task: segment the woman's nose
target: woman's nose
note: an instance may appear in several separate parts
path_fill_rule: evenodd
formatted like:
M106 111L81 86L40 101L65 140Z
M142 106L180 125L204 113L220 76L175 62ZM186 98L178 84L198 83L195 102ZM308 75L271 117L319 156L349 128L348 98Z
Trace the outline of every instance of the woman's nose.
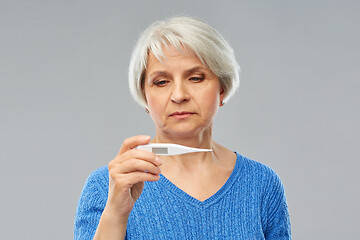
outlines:
M180 103L189 101L190 97L186 87L185 84L181 83L175 83L174 86L171 97L171 101L175 103L180 104Z

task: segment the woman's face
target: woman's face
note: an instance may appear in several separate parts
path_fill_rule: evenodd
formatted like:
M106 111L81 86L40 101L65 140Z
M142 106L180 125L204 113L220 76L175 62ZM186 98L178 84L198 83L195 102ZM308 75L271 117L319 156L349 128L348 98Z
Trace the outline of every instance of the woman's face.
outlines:
M149 112L156 126L157 134L160 132L175 137L183 138L195 136L206 130L211 130L213 119L223 98L223 91L221 90L219 81L216 75L204 66L198 58L191 51L184 49L180 53L175 47L164 47L163 50L165 57L161 62L151 53L149 54L144 86L145 95Z

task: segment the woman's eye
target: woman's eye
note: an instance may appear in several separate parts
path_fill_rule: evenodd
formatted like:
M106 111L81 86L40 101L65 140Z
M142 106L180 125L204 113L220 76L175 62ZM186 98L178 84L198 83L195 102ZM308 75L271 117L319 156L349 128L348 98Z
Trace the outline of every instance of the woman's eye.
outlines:
M190 80L194 82L199 82L203 80L205 78L203 77L191 77Z
M163 86L169 81L163 80L156 80L158 81L154 81L154 84L157 86Z

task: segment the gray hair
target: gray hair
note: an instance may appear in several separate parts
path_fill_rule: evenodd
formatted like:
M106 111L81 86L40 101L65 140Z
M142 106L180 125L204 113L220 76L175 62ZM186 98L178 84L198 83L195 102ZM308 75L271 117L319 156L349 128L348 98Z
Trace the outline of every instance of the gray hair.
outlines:
M151 52L161 61L165 58L162 47L170 45L176 48L180 51L183 46L187 47L198 57L200 61L218 77L221 87L224 91L224 103L228 101L230 97L234 94L239 85L239 76L240 68L235 58L234 51L222 36L222 35L209 25L199 20L189 17L176 17L163 21L157 21L147 28L141 35L133 51L130 62L129 69L129 86L131 94L138 103L144 107L147 105L143 87L149 52Z

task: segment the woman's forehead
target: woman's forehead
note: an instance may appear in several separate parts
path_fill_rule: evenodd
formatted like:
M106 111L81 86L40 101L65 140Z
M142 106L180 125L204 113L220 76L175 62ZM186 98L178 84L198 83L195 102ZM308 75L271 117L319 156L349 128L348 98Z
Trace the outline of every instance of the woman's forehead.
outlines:
M149 52L148 57L147 65L147 69L148 69L152 67L168 67L174 64L179 65L177 64L186 65L197 65L204 66L202 63L194 53L194 52L187 48L182 47L181 49L171 46L163 46L161 50L162 50L161 54L157 53Z

